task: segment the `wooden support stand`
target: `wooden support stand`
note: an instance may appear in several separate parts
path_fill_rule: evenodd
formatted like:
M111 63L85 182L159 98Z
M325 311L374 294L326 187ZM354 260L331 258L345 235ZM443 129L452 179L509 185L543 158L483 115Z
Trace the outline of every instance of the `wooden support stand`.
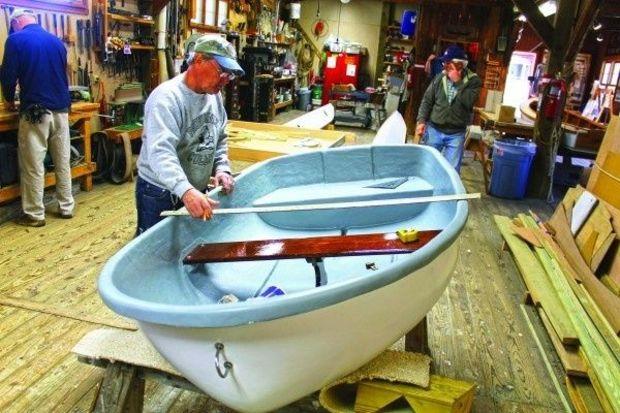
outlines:
M428 338L427 319L425 316L416 326L405 335L405 351L418 353L430 355L430 350L428 344Z
M112 146L106 162L109 166L110 178L113 182L119 184L124 182L133 180L134 169L133 154L131 141L141 139L143 130L142 127L137 126L132 129L122 128L118 127L110 128L104 130L106 137L110 141Z
M99 413L127 413L142 412L143 407L145 382L143 377L141 377L138 368L122 363L108 365L104 377L96 402L94 412Z
M203 392L185 378L166 361L139 332L116 329L98 329L90 332L83 337L72 350L81 362L105 368L105 374L95 402L95 412L134 413L141 412L143 404L145 379L154 380L174 387L201 393ZM449 393L437 401L441 403L452 397L453 393ZM465 412L469 410L444 410L437 410L437 412ZM429 390L418 389L418 391L430 395ZM431 380L431 392L436 388ZM425 321L419 324L425 329L426 325ZM410 389L409 393L416 392ZM454 397L455 403L458 398ZM439 380L449 380L443 378Z
M361 381L358 386L354 411L361 413L373 413L381 411L386 407L402 399L402 404L398 404L398 411L407 412L452 413L466 413L470 411L473 403L475 384L432 375L429 388L425 389L410 385L381 381Z

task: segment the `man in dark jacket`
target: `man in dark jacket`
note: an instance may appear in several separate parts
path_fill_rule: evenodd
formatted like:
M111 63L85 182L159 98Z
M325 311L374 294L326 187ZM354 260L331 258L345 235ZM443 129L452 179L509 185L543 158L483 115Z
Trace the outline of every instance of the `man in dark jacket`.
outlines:
M418 112L416 134L423 136L423 143L434 147L441 152L448 161L456 170L460 171L466 128L470 124L474 105L478 98L482 84L480 78L467 68L468 59L464 51L459 47L454 45L449 47L440 58L444 65L444 70L432 80L424 95Z
M68 114L71 103L66 72L67 64L67 52L61 41L55 36L47 32L39 25L32 11L16 8L10 16L10 23L14 33L7 38L0 77L3 93L9 109L16 110L15 101L16 84L19 83L20 103L20 115L18 137L18 150L22 207L25 215L16 222L22 225L37 227L45 225L45 210L43 202L44 176L44 158L49 148L54 163L56 179L56 193L59 206L59 216L64 219L73 217L74 201L71 190L70 145Z

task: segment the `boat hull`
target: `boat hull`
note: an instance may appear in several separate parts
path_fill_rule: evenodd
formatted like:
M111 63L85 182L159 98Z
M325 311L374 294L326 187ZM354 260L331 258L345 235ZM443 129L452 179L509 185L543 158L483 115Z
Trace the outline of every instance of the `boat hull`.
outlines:
M452 275L458 255L458 239L430 262L387 286L323 308L274 320L220 328L206 328L176 327L142 321L139 322L141 329L159 352L189 380L205 392L230 407L243 412L259 412L270 411L290 403L359 368L401 337L422 320L444 291ZM229 360L233 366L226 378L219 377L215 366L216 342L225 345L219 361Z

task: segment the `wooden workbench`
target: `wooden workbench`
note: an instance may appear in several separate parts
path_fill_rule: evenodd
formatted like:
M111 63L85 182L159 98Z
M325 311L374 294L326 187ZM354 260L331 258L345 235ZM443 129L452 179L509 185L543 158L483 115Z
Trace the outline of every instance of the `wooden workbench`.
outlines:
M501 122L497 120L497 114L495 113L485 111L480 108L476 108L476 112L479 114L481 122L481 127L484 129L494 129L505 134L518 136L522 138L533 138L534 134L534 122L525 118L520 118L513 122Z
M88 191L92 190L92 174L95 170L96 166L91 159L91 142L90 138L91 130L90 118L98 113L99 103L78 102L72 104L71 111L69 114L69 123L79 128L83 142L84 158L83 162L76 166L72 167L71 172L72 178L81 178L81 186L83 190ZM0 132L18 130L19 120L18 112L10 112L3 109L0 112ZM12 185L0 188L0 204L6 202L16 199L20 197L20 189L19 184ZM53 172L45 174L44 183L44 187L55 186L55 176Z
M340 146L346 142L351 143L356 141L356 135L352 133L332 130L314 130L278 125L231 120L227 125L229 154L230 160L256 162L278 156L305 152ZM306 142L317 143L317 146L301 146L305 138Z

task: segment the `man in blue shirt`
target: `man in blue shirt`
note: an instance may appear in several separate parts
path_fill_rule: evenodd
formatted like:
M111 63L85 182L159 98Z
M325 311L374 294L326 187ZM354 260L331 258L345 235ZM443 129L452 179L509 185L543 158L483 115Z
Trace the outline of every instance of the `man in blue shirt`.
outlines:
M0 77L4 97L10 110L17 110L15 103L16 84L19 84L20 103L19 108L20 115L18 137L18 149L22 206L25 215L16 222L22 225L36 227L45 226L45 210L43 202L44 177L45 171L43 162L49 148L54 163L56 179L56 195L59 206L58 211L61 218L73 218L74 201L71 190L70 143L68 113L71 105L66 71L67 67L67 52L61 41L55 36L47 32L39 25L32 11L23 9L15 9L10 17L10 23L14 33L7 37Z

